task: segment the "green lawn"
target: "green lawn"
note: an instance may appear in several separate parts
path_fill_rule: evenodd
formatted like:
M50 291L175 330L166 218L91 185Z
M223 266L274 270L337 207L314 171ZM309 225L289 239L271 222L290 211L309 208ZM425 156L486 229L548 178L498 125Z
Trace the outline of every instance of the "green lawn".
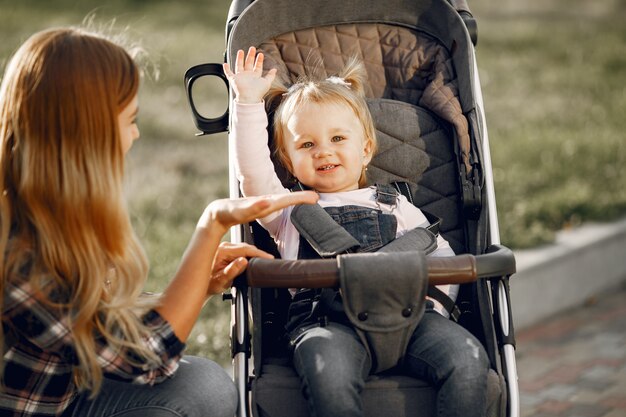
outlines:
M502 242L516 249L550 242L555 231L587 221L606 221L626 215L626 147L623 140L626 127L626 2L617 0L582 1L547 0L524 2L469 1L479 25L478 61L489 129ZM227 196L226 135L196 138L181 79L186 68L202 62L221 62L224 45L224 25L229 3L222 0L201 1L125 0L108 1L106 7L96 0L0 0L0 65L3 69L9 54L34 31L57 25L79 24L86 15L95 14L97 21L105 24L115 18L117 28L127 28L128 36L142 42L160 73L158 80L147 77L140 95L140 126L142 137L129 153L127 191L134 223L152 261L148 290L159 291L172 275L203 207L211 200ZM188 352L212 357L228 364L228 305L215 298L209 302L191 338ZM208 90L203 108L210 114L220 114L225 102L223 88Z
M625 139L626 117L626 3L622 1L571 1L491 2L481 0L470 2L479 21L479 41L477 49L491 145L500 225L503 242L515 248L528 247L552 241L555 231L589 221L606 221L626 215L626 144Z

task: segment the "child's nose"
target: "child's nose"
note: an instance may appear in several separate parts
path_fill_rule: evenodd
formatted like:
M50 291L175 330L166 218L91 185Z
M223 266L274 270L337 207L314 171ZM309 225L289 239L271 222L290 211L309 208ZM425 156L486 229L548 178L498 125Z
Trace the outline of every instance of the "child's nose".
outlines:
M331 154L329 151L325 150L320 150L315 153L315 157L318 158L320 158L328 156Z
M330 149L327 146L321 145L319 146L318 146L315 153L314 154L315 157L318 158L324 157L330 155L331 153Z

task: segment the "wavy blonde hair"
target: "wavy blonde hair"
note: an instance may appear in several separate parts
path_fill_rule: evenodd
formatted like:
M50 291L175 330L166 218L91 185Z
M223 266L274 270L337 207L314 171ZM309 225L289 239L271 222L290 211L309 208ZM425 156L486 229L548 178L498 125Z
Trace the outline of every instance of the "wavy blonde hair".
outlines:
M128 51L100 35L82 29L62 28L36 33L21 46L8 64L0 89L0 184L4 193L0 199L0 292L26 262L32 264L27 280L42 293L42 301L68 312L79 362L74 372L77 387L98 392L104 374L96 358L94 334L101 334L116 351L137 353L143 363L156 361L155 355L147 348L144 340L149 331L141 322L141 315L153 306L154 301L142 301L140 295L146 279L148 267L146 256L133 231L123 194L124 156L120 141L117 117L138 92L140 72ZM61 291L68 299L59 300L50 295Z
M277 78L266 97L269 108L276 106L273 122L273 134L275 149L274 153L278 160L293 174L293 169L285 148L285 129L290 118L306 103L315 103L319 104L332 103L350 107L363 127L366 140L370 141L372 155L375 154L377 146L376 133L372 117L365 99L364 85L367 78L366 70L362 62L357 58L351 58L336 76L325 78L316 78L306 75L301 77L292 85L288 87ZM366 167L364 166L359 179L359 187L367 186Z

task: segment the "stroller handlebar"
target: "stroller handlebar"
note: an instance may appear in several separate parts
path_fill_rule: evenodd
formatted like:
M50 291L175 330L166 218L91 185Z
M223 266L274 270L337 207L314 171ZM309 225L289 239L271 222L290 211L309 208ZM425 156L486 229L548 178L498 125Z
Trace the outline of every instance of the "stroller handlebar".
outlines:
M337 259L295 260L272 260L257 258L252 258L244 274L247 284L252 287L289 288L318 288L335 287L339 285L339 265ZM509 248L501 245L492 245L485 254L478 255L464 254L451 257L426 257L430 285L453 284L460 284L473 282L480 278L486 278L512 275L516 270L514 254Z

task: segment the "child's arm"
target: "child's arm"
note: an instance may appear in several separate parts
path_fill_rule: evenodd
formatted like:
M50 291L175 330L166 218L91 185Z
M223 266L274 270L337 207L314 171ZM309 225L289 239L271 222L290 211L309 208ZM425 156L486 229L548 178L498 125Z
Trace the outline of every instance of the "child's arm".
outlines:
M264 77L262 73L264 57L262 53L257 54L255 48L251 47L245 57L242 49L237 52L234 73L228 64L224 64L224 71L229 81L235 96L232 111L232 120L230 140L234 141L235 170L243 195L248 196L288 193L277 176L270 155L270 151L268 146L267 117L264 107L263 98L268 91L276 74L276 69L271 69ZM262 219L261 223L267 227L271 221L280 216L281 212L276 212L267 217ZM276 231L271 228L267 228L273 235Z

